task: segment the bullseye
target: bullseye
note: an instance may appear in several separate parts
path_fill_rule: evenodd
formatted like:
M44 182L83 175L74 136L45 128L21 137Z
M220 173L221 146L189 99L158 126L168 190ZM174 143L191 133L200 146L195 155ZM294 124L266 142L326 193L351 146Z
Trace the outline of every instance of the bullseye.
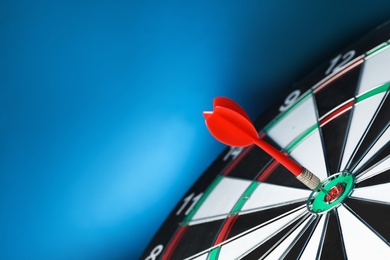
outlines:
M307 203L307 207L310 212L317 214L322 214L334 208L338 207L341 203L345 201L352 191L355 186L355 181L354 177L351 173L347 172L340 172L329 177L321 182L318 188L312 192L308 199Z
M342 184L338 184L330 189L328 193L325 197L325 202L327 203L331 203L333 202L343 193L344 189Z

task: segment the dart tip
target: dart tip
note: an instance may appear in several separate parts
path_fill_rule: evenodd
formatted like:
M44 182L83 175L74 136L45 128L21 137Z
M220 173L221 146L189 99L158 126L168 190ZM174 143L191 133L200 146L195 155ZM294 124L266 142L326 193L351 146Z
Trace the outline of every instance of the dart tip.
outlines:
M203 115L206 120L211 116L213 112L211 111L205 111L204 110Z

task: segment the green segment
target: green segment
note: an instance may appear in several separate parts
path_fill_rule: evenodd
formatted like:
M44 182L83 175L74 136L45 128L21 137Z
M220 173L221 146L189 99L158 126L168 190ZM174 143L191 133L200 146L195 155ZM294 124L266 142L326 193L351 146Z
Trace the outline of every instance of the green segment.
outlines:
M311 194L309 199L312 212L316 213L320 213L325 212L331 209L341 203L344 199L348 197L351 191L354 187L354 179L352 174L347 173L343 173L337 174L328 178L324 183L323 181L321 188ZM344 186L344 190L342 194L334 201L330 203L325 202L325 197L330 189L338 184L342 184Z
M243 206L254 191L258 186L259 184L258 182L254 181L249 186L245 191L241 197L233 208L232 213L234 214L240 212Z
M307 130L301 135L299 136L288 145L285 150L289 153L290 152L294 149L294 147L298 145L301 141L311 134L312 132L318 128L318 124L317 123L315 124Z
M301 103L309 97L311 93L311 90L305 92L297 101L286 110L282 113L280 114L272 121L266 126L265 126L264 130L267 132L269 132L270 128L271 130L275 124L276 124L290 112L295 108L297 107L297 105Z
M364 100L382 92L384 92L388 90L390 85L390 82L387 83L371 90L367 92L362 94L356 98L356 103L358 103Z
M375 54L376 53L380 51L389 46L388 43L384 43L382 44L381 44L371 50L366 53L366 57L368 57Z
M205 191L201 198L199 200L194 207L186 217L181 225L187 225L197 211L209 195L222 179L223 177L219 175L218 175L210 185Z
M218 259L218 256L220 251L220 247L218 247L213 249L212 249L207 259L210 260L214 260Z

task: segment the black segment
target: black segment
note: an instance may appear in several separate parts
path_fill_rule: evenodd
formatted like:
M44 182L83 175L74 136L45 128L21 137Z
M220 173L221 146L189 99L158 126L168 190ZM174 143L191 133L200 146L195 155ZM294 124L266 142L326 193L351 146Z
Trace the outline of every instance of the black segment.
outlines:
M246 156L230 171L226 175L245 179L249 179L251 180L255 179L258 174L272 159L268 154L256 146L252 148Z
M286 259L290 260L299 259L308 243L314 231L315 230L320 219L320 217L319 217L314 221L313 221L296 242L286 255L285 258Z
M282 229L277 233L259 246L245 257L242 259L257 259L266 257L267 255L271 253L270 249L273 248L273 249L279 245L283 240L297 228L299 223L305 220L308 216L308 215L301 217L294 221L293 222Z
M331 121L321 128L322 132L323 139L325 152L325 158L327 158L327 161L329 172L331 175L340 171L339 167L344 145L346 134L345 134L349 123L350 111L349 111L336 118Z
M390 170L388 170L384 172L373 177L367 179L361 182L360 182L356 185L358 189L359 188L364 187L381 184L388 183L390 182Z
M173 253L171 259L183 259L189 257L206 249L212 246L216 235L218 234L218 232L224 221L225 220L217 220L215 221L189 226L178 244L176 249Z
M283 166L279 165L274 171L264 182L278 185L291 187L296 188L309 189L304 184L297 180L295 176L288 170Z
M354 97L360 74L361 66L359 65L350 71L345 73L342 77L336 79L318 92L315 92L315 98L317 106L319 118L320 118L327 113L336 107L350 99Z
M378 203L371 202L350 198L344 203L349 207L365 222L370 226L383 238L389 243L390 241L390 220L389 222L390 214L390 205Z
M346 259L345 248L344 250L344 245L337 215L335 214L335 210L331 210L328 214L328 221L325 233L325 237L324 240L320 259Z
M303 205L307 202L305 201L300 202L287 205L269 209L251 213L239 215L232 228L228 236L228 239L248 230L249 229L261 224L285 213L298 208L298 207Z
M358 149L349 165L355 165L365 154L371 146L377 139L384 130L389 126L390 116L390 98L388 94L374 119L374 120Z

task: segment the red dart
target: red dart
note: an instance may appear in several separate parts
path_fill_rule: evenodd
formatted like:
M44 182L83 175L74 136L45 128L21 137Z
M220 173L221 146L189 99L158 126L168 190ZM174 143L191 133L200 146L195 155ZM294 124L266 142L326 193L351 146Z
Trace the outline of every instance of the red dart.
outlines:
M218 97L214 99L214 111L210 112L203 112L203 114L206 119L206 125L213 136L218 140L226 145L238 147L248 146L254 144L266 152L290 171L302 182L310 188L315 189L319 183L319 179L313 174L286 155L263 140L259 138L258 133L249 117L243 108L234 101L225 97Z

